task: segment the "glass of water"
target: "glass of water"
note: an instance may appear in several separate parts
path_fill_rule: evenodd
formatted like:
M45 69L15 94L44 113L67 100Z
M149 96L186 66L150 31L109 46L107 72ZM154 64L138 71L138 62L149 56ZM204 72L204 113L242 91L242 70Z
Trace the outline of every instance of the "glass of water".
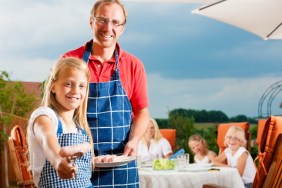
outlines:
M182 169L188 167L189 163L189 154L182 154L178 156L177 155L176 161L178 169Z

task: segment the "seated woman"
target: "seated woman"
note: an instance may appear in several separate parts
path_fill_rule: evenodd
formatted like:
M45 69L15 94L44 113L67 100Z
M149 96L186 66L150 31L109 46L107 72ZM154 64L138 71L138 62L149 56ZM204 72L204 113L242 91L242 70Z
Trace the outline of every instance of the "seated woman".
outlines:
M149 124L145 133L139 143L138 148L138 157L142 162L145 161L152 160L158 158L169 158L173 153L171 146L168 141L168 140L163 137L159 130L159 128L157 122L152 118L150 118Z
M200 135L199 134L195 134L195 135L190 136L188 143L189 148L190 148L195 155L194 156L194 162L197 163L209 163L217 156L214 152L209 150L208 147L206 140Z

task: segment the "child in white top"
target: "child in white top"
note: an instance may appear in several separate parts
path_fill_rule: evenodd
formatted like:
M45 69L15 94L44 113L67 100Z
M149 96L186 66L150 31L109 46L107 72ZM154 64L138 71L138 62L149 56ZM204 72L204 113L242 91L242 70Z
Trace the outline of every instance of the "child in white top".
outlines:
M155 158L168 158L173 154L170 143L169 144L168 140L163 137L160 132L156 121L152 118L150 118L149 124L146 131L144 135L140 141L138 147L138 157L142 162L152 160Z
M58 61L53 68L47 84L42 102L42 107L40 107L33 112L30 119L28 129L28 140L30 159L30 163L34 181L36 187L93 187L90 180L92 171L93 151L93 143L91 134L86 117L86 113L88 90L88 85L90 77L90 73L86 63L79 59L73 58L65 58ZM73 164L71 157L80 157Z
M188 145L189 147L195 155L194 156L194 162L197 163L203 164L208 163L210 163L212 159L213 159L217 156L214 152L209 150L208 147L206 140L200 135L199 134L195 134L191 136L190 137L188 141Z
M241 176L246 188L252 187L252 184L255 176L256 170L252 157L245 147L247 142L245 138L245 132L241 127L235 126L231 126L228 130L225 136L224 144L225 144L227 148L217 157L212 161L213 166L214 165L221 166L227 166L235 168L237 168L239 173ZM227 164L223 162L227 160Z

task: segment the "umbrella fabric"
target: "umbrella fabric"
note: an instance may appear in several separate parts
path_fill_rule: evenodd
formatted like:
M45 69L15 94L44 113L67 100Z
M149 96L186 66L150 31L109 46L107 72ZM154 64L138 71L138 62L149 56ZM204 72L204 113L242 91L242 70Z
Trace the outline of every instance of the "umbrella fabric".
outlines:
M199 8L192 11L194 13L212 18L219 21L229 24L233 25L240 28L255 34L259 36L264 39L282 39L282 0L220 0L215 1L204 5Z

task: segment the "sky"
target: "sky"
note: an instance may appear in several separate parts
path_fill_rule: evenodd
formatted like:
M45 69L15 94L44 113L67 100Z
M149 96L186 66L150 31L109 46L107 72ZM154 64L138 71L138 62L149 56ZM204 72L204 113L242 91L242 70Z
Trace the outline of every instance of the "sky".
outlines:
M223 112L229 117L243 114L252 117L258 116L258 104L265 91L275 83L282 80L282 52L282 40L269 40L265 41L255 35L230 25L219 22L206 17L191 13L191 11L201 5L197 3L185 3L180 1L168 2L139 2L133 1L123 1L128 13L128 19L125 30L119 41L122 48L141 59L144 64L147 74L150 105L149 109L152 117L157 118L167 118L170 110L179 108L201 110L218 110ZM48 76L52 67L59 57L65 52L79 47L92 38L92 32L89 26L89 19L90 11L95 1L91 0L46 0L42 1L34 0L0 0L0 71L6 71L10 74L10 78L15 81L22 81L43 82ZM281 96L280 91L274 99L271 109L273 114L281 114ZM267 97L261 111L266 114L266 104L268 99Z

